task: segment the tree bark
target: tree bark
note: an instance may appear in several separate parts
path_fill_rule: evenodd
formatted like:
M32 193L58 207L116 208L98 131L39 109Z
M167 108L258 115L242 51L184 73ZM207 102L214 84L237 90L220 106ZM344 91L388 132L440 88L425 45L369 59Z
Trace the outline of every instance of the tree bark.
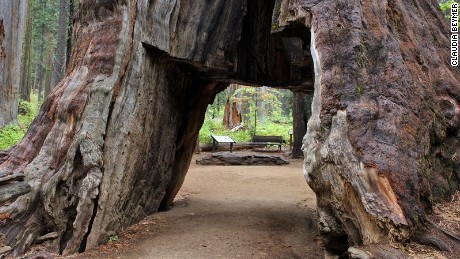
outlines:
M315 90L311 114L304 144L306 179L318 196L318 209L322 233L330 240L337 238L353 246L368 245L389 240L404 241L420 227L430 206L459 187L459 162L452 159L460 147L458 135L459 122L460 72L449 66L448 31L440 10L429 0L383 2L350 0L318 1L296 0L279 2L262 0L244 1L185 1L109 0L103 1L81 0L74 31L75 42L66 76L46 99L37 118L22 141L8 152L0 153L0 177L23 175L32 190L0 208L0 214L9 216L0 223L0 231L16 255L26 250L36 238L49 232L59 233L53 244L55 251L67 254L85 250L107 241L110 236L149 214L169 207L184 180L208 103L231 82L258 85L276 85L306 92ZM414 23L409 17L425 17Z
M44 81L44 96L45 98L49 95L51 91L53 86L52 87L53 59L53 48L50 46L48 46L46 52L46 63ZM50 42L52 37L51 33L47 33L47 42Z
M15 122L17 118L18 102L18 96L20 80L23 34L24 30L25 18L27 7L27 1L23 0L18 1L5 1L0 6L0 128L11 122Z
M281 112L284 117L291 117L292 113L293 106L293 95L291 91L286 90L282 90L283 92L280 91L280 93L278 96L278 98L281 103Z
M219 152L217 153L213 153L196 160L196 163L200 165L246 165L244 166L253 165L284 165L289 164L289 161L279 156L273 155L259 155L239 153L239 154L235 153L223 152Z
M32 18L32 14L29 8L31 5L31 0L27 0L27 10L25 13L26 26L25 29L24 34L23 55L21 65L20 93L20 99L30 102L31 89L30 78L31 65L32 45L32 31L33 25Z
M264 98L265 94L267 91L267 87L265 86L260 86L262 87L258 87L256 92L257 104L256 111L257 109L257 119L263 127L264 124L265 126L266 121L266 117L267 117L269 113L268 108L269 108Z
M315 63L315 89L311 117L304 142L305 164L305 177L317 196L321 232L327 237L326 248L342 251L340 247L334 247L337 241L355 246L371 246L379 242L408 240L415 230L424 227L426 215L434 203L446 198L459 188L460 165L456 155L460 150L459 130L460 116L460 70L450 66L449 31L443 16L435 1L344 1L283 1L281 18L285 21L296 21L307 24L312 30L311 54Z
M78 11L78 6L74 0L69 0L69 5L68 28L67 26L68 32L67 31L68 37L67 36L66 54L66 67L67 69L70 58L71 51L73 44L73 38L72 34L73 30L73 25L75 13Z
M57 43L56 51L54 60L53 65L51 81L50 88L53 88L60 82L64 75L67 63L67 44L68 40L69 8L70 5L69 0L61 0L59 7L59 13Z
M311 106L313 95L299 92L293 92L293 103L292 107L293 113L292 111L293 117L293 138L292 157L295 158L303 157L302 144L303 146L303 138L307 131L307 125L308 121L311 116Z
M242 106L235 97L234 94L236 90L241 86L233 84L227 88L227 95L224 113L223 119L223 123L226 128L228 129L232 129L238 126L242 123L242 113L241 115Z

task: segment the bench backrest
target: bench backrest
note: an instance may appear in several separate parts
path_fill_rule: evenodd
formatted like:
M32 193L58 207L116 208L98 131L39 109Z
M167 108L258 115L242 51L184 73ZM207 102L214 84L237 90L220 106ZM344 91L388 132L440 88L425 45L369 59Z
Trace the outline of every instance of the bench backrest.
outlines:
M283 137L281 136L260 136L255 135L252 139L252 142L258 143L259 142L270 142L279 143L283 143Z

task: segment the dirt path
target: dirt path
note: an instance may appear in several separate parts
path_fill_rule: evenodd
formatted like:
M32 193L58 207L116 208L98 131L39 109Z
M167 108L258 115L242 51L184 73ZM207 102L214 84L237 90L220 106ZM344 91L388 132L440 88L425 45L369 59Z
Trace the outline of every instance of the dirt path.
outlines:
M175 205L170 211L153 215L128 229L117 237L112 237L117 240L93 250L88 251L72 258L322 258L323 254L317 236L315 207L316 207L315 195L308 187L302 175L302 162L294 159L288 166L198 166L193 161L185 182L176 200Z

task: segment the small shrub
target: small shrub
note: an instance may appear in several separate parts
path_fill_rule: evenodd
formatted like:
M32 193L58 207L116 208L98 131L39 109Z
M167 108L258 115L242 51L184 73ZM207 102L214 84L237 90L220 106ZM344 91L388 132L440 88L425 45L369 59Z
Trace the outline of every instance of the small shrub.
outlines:
M292 100L292 94L289 90L282 91L270 88L265 88L262 90L259 88L245 86L237 89L233 92L231 96L227 96L228 92L223 91L217 95L213 104L209 105L204 122L199 134L199 139L200 143L212 143L211 135L223 135L232 137L236 142L250 142L253 135L273 135L282 136L287 142L289 138L288 130L292 129L292 114L290 111L292 108L291 101L286 100ZM230 100L234 101L240 105L240 110L246 112L243 116L244 126L237 130L232 132L231 130L224 128L223 121L226 100ZM264 104L263 109L257 105L262 100ZM281 99L283 100L284 106L282 107Z
M17 144L24 136L28 129L30 125L38 114L39 106L36 95L32 95L31 102L20 100L18 108L18 123L16 124L11 123L0 129L0 150L7 149Z
M18 143L23 137L25 133L18 125L17 125L10 124L0 129L0 150L8 149Z
M24 115L29 114L33 112L33 104L31 102L23 101L25 100L21 100L19 101L18 110L18 114L20 115Z
M449 19L451 18L451 5L454 3L458 3L458 1L456 0L451 0L444 3L440 3L440 7L443 13L444 13L446 18Z
M250 142L252 138L254 131L253 127L244 126L239 130L232 132L231 130L225 129L222 123L222 118L212 119L210 117L206 117L206 119L200 131L199 135L199 139L200 143L212 143L211 135L223 135L232 137L236 142ZM280 120L279 118L274 121L268 121L263 125L257 126L256 135L271 135L282 136L284 140L289 141L289 130L292 129L292 122L286 119Z
M116 235L112 236L111 236L108 241L108 243L111 243L119 240L119 237Z

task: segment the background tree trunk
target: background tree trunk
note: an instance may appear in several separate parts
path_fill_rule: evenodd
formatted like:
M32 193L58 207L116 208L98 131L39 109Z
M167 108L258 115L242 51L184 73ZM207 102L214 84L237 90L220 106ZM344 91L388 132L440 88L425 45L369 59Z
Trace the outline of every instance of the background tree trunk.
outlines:
M68 26L69 22L70 4L74 5L68 1L70 0L61 0L59 7L59 18L58 25L59 23L57 41L57 46L54 60L53 65L51 81L50 88L54 88L61 80L64 75L67 64L67 49L69 30Z
M267 87L265 86L261 86L256 89L257 106L255 108L257 112L257 120L262 126L265 125L266 121L266 116L268 115L268 111L267 110L268 106L265 100L264 101L264 96L267 90Z
M293 106L293 95L291 91L285 90L284 92L280 92L278 98L281 103L281 112L284 117L290 117L292 114Z
M21 0L16 1L2 1L0 8L0 128L9 123L16 121L17 117L18 103L18 96L20 81L20 77L22 50L23 35L25 24L25 20L27 9L27 1Z
M237 97L233 95L235 95L235 91L241 87L238 85L232 84L226 89L227 95L225 109L224 111L223 124L227 129L232 129L241 124L242 122L242 113L241 115L242 106L240 102L239 104Z
M66 67L67 69L70 58L71 51L73 44L73 34L72 36L73 28L73 24L75 17L75 13L77 12L78 8L78 7L77 3L73 0L68 0L69 2L69 7L68 26L68 30L67 34L68 34L67 40L66 51Z
M16 255L23 252L38 236L55 231L59 235L53 242L55 251L67 254L85 250L107 241L110 236L147 215L170 206L184 180L208 103L231 82L259 85L297 86L297 90L312 91L313 80L316 87L304 145L306 178L318 197L318 209L322 233L330 240L337 239L353 246L365 246L390 240L405 241L420 227L430 206L458 188L460 164L452 159L454 152L459 152L459 71L449 66L448 31L440 11L429 0L380 2L351 0L311 1L283 1L277 6L274 1L259 0L247 1L103 1L81 0L74 30L74 44L67 74L46 99L38 116L21 143L7 152L0 153L0 178L24 175L31 192L6 202L0 209L0 231ZM280 24L272 24L273 12L279 13ZM425 17L414 22L408 17Z
M20 94L20 99L30 102L31 88L30 77L31 70L32 42L32 28L33 26L31 10L31 4L30 4L32 0L27 0L27 7L28 5L27 11L25 14L26 25L24 33L23 55L22 58L21 67Z
M50 93L52 88L51 81L52 83L53 55L53 49L51 46L47 46L46 55L46 64L44 78L44 95L45 99ZM51 36L49 32L47 36L48 40L46 41L50 42Z
M46 43L44 39L45 39L46 29L45 24L43 24L39 27L39 31L38 34L43 36L42 37L42 38L38 44L37 50L38 54L38 57L36 63L35 71L36 75L35 84L35 89L37 89L38 99L39 104L41 102L43 98L43 94L45 79L46 66L45 57L45 45Z
M307 124L309 119L311 115L311 104L313 96L309 94L298 92L293 92L293 103L292 107L293 121L293 142L292 157L295 158L303 157L302 144L303 146L303 137L305 136L307 129Z

